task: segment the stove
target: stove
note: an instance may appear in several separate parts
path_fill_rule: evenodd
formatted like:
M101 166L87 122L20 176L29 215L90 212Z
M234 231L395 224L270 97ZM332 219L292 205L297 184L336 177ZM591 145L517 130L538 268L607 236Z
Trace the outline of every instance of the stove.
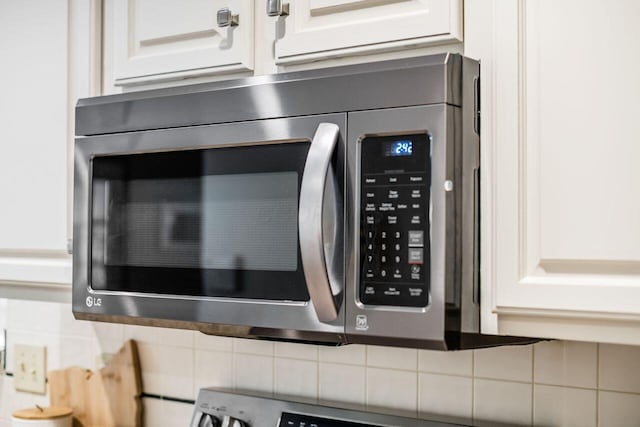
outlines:
M434 427L455 426L453 424L422 420L336 408L324 406L288 401L237 393L218 389L208 388L200 390L191 422L189 427L362 427L366 426L377 427Z

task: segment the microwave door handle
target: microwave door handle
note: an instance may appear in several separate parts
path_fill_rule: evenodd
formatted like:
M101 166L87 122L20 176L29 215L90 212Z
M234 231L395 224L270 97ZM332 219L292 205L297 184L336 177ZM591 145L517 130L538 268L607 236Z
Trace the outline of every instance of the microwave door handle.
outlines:
M325 185L330 169L330 163L339 135L339 127L331 123L320 123L313 138L307 157L304 169L300 192L299 215L299 235L301 256L305 278L309 294L319 320L323 322L329 322L337 319L338 313L327 269L327 262L325 256L323 236L323 220L322 215L325 198Z

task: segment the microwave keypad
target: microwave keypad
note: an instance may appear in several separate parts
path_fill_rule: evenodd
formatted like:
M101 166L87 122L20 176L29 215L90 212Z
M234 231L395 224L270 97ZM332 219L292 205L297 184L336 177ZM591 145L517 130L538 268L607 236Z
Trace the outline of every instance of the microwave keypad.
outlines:
M372 137L364 138L361 145L360 255L361 260L359 298L362 303L374 305L424 307L428 304L429 268L429 220L428 216L430 173L429 138L424 134L388 137Z

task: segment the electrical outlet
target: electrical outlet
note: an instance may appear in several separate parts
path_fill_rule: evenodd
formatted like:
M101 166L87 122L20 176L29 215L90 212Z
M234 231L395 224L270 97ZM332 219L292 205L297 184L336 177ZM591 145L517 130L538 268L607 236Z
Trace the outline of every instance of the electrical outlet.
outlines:
M46 394L46 346L33 346L16 344L14 349L15 353L14 362L14 386L16 390L40 394Z

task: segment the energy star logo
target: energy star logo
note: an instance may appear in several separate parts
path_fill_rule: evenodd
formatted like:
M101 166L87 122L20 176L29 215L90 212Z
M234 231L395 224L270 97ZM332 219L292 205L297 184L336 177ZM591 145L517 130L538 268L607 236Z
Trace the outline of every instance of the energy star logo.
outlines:
M356 318L356 322L355 329L358 330L365 331L369 328L367 316L365 315L357 315Z

